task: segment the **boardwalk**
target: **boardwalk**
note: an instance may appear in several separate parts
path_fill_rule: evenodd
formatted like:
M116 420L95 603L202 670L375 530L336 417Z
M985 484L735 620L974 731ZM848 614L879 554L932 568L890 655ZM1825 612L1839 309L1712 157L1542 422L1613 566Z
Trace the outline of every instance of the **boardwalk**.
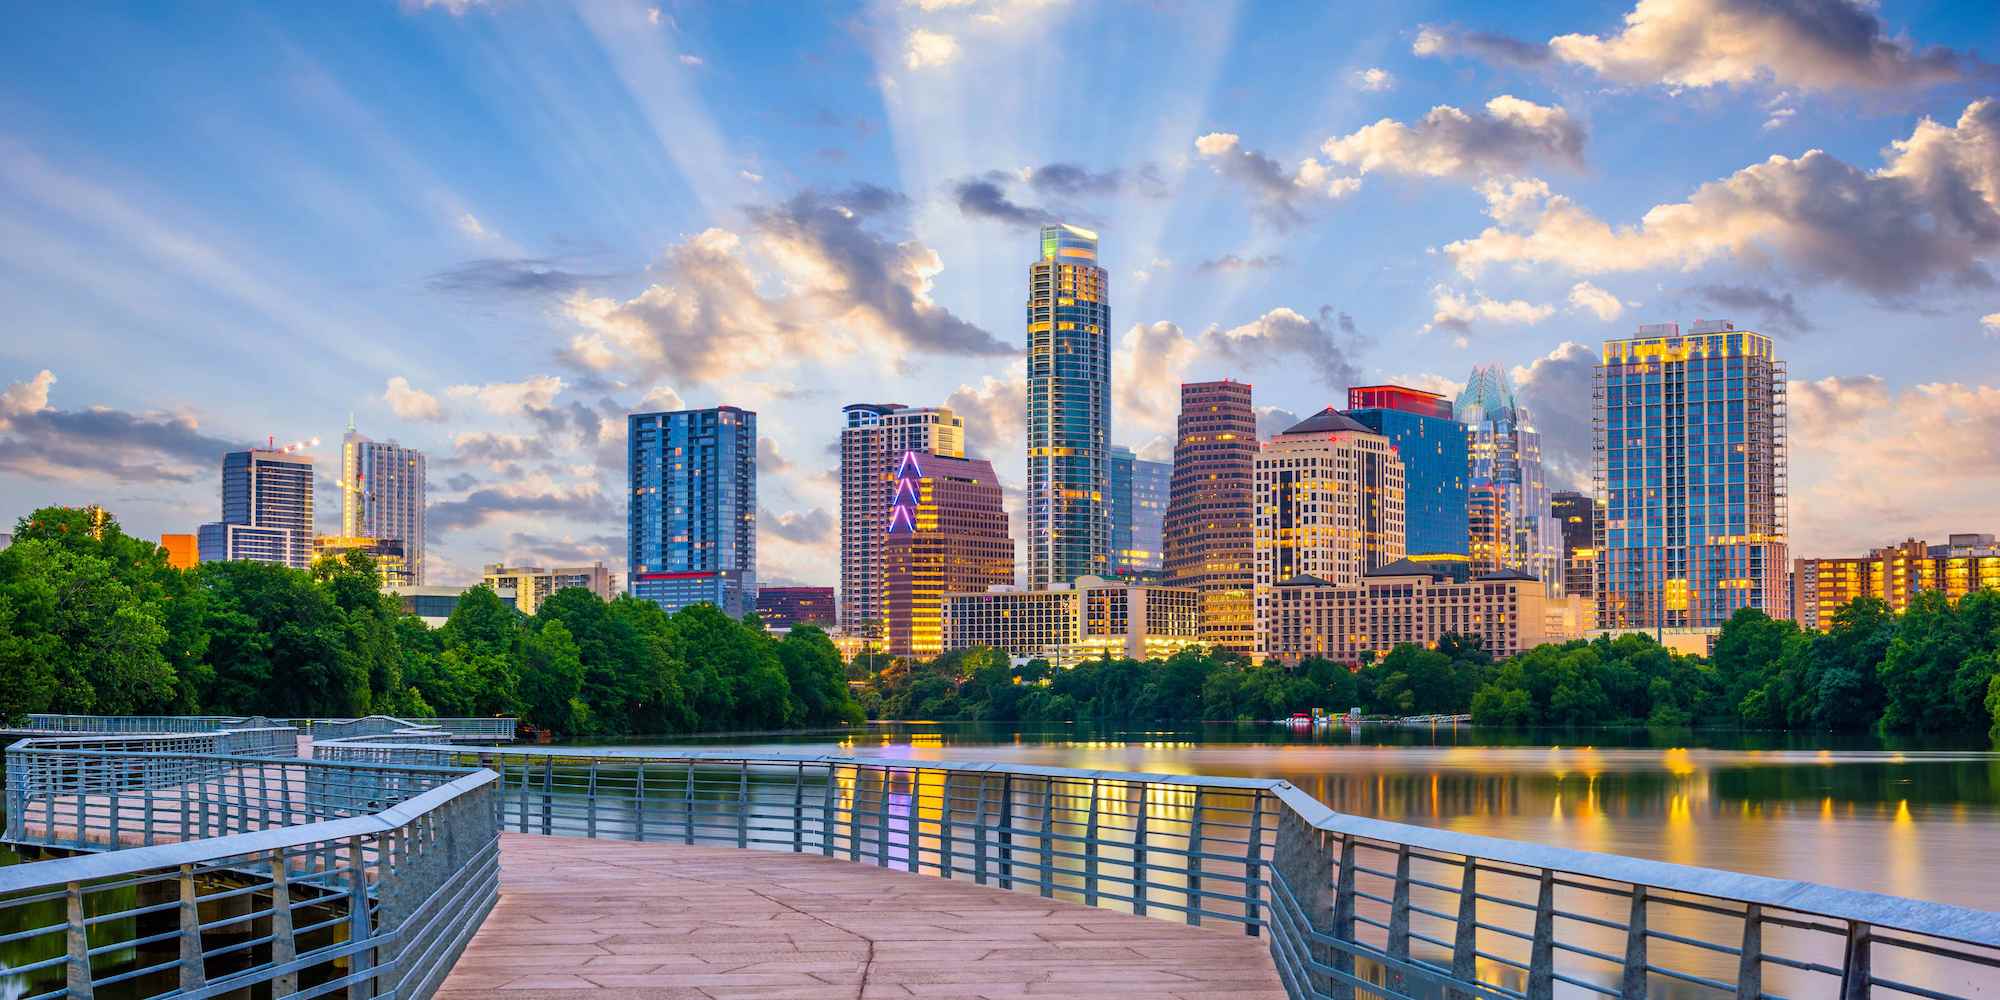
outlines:
M1198 928L1056 900L808 855L506 834L502 838L502 898L438 994L440 1000L630 997L652 1000L728 1000L732 998L1072 998L1117 996L1138 1000L1276 1000L1284 996L1262 938L1246 938L1240 927Z

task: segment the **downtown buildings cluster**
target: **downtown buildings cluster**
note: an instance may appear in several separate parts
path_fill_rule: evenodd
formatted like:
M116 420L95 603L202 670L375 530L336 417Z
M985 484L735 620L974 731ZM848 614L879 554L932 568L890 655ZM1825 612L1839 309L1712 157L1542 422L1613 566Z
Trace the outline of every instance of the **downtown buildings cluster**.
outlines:
M1182 384L1171 462L1149 461L1113 443L1110 284L1094 231L1049 224L1029 265L1025 317L1025 470L1018 529L991 457L968 454L965 418L947 407L868 402L845 405L838 428L839 587L758 584L757 413L734 406L628 414L626 593L673 610L703 602L780 627L806 621L829 625L844 649L918 658L980 645L1063 664L1105 654L1150 659L1198 645L1291 663L1312 656L1353 664L1403 643L1433 644L1446 634L1475 636L1496 656L1587 634L1641 631L1696 653L1744 607L1824 628L1836 608L1858 596L1878 596L1900 609L1917 590L1966 591L2000 584L2000 551L1990 535L1956 535L1939 547L1914 540L1853 559L1790 559L1786 518L1786 371L1770 338L1723 321L1650 325L1601 345L1592 393L1592 473L1588 491L1551 490L1534 421L1499 364L1477 365L1456 398L1396 384L1349 387L1345 401L1262 437L1252 385L1229 379ZM366 550L411 610L437 621L464 588L425 584L425 456L361 436L350 427L341 447L342 533L313 535L313 462L301 446L248 449L223 458L220 520L163 542L177 560L254 559L303 567L320 554ZM608 599L619 583L605 567L512 567L493 563L482 580L527 614L553 590L582 585Z

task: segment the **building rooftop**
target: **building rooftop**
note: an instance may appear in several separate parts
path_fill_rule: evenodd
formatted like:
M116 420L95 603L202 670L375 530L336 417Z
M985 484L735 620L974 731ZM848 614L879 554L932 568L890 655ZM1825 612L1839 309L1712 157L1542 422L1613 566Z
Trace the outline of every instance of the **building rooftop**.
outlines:
M1377 433L1365 425L1341 413L1333 407L1329 407L1285 430L1281 434L1317 434L1346 432Z
M1508 568L1491 573L1485 574L1475 577L1475 581L1508 581L1512 580L1529 581L1539 581L1540 578L1524 570L1517 568Z

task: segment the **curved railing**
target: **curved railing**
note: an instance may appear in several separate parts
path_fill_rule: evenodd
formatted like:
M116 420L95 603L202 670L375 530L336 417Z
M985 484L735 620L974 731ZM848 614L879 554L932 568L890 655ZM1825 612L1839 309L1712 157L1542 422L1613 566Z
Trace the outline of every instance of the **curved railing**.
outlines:
M1315 997L1735 996L1970 996L2000 980L2000 914L1832 887L1522 843L1338 814L1287 782L941 761L624 749L462 747L372 742L319 746L317 754L355 762L482 766L497 773L496 819L517 832L745 847L818 854L1203 924L1239 925L1250 935L1268 934L1273 960L1293 997Z
M407 735L412 741L444 740L456 742L509 743L515 739L517 720L510 717L474 717L407 720L383 714L360 718L314 718L289 720L304 729L316 740L328 741L368 736Z
M7 749L7 839L17 845L94 852L0 868L0 944L15 961L0 973L0 996L91 998L108 989L117 996L344 995L351 997L429 997L497 899L496 776L469 768L347 763L189 750L183 745L199 735L26 739Z

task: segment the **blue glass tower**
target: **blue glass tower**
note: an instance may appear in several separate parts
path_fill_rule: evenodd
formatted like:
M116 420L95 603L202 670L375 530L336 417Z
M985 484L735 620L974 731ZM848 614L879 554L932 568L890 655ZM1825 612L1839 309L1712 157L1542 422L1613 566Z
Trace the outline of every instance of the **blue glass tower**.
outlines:
M670 612L697 603L710 602L734 618L753 611L756 598L756 413L725 405L709 409L630 414L628 418L629 479L628 542L629 591L635 597L653 601Z
M1468 473L1468 449L1466 427L1454 418L1451 401L1436 394L1400 386L1386 385L1349 388L1347 416L1389 439L1404 463L1406 552L1410 556L1466 556L1468 551L1467 477Z
M1039 258L1031 265L1027 317L1027 508L1028 584L1034 590L1067 583L1083 575L1110 576L1113 560L1110 506L1110 345L1107 271L1098 264L1098 234L1072 225L1043 226Z
M299 570L309 567L312 556L315 472L312 458L289 447L281 449L256 449L227 453L223 458L221 482L221 521L200 525L197 530L199 559L203 562L241 560L279 563Z

